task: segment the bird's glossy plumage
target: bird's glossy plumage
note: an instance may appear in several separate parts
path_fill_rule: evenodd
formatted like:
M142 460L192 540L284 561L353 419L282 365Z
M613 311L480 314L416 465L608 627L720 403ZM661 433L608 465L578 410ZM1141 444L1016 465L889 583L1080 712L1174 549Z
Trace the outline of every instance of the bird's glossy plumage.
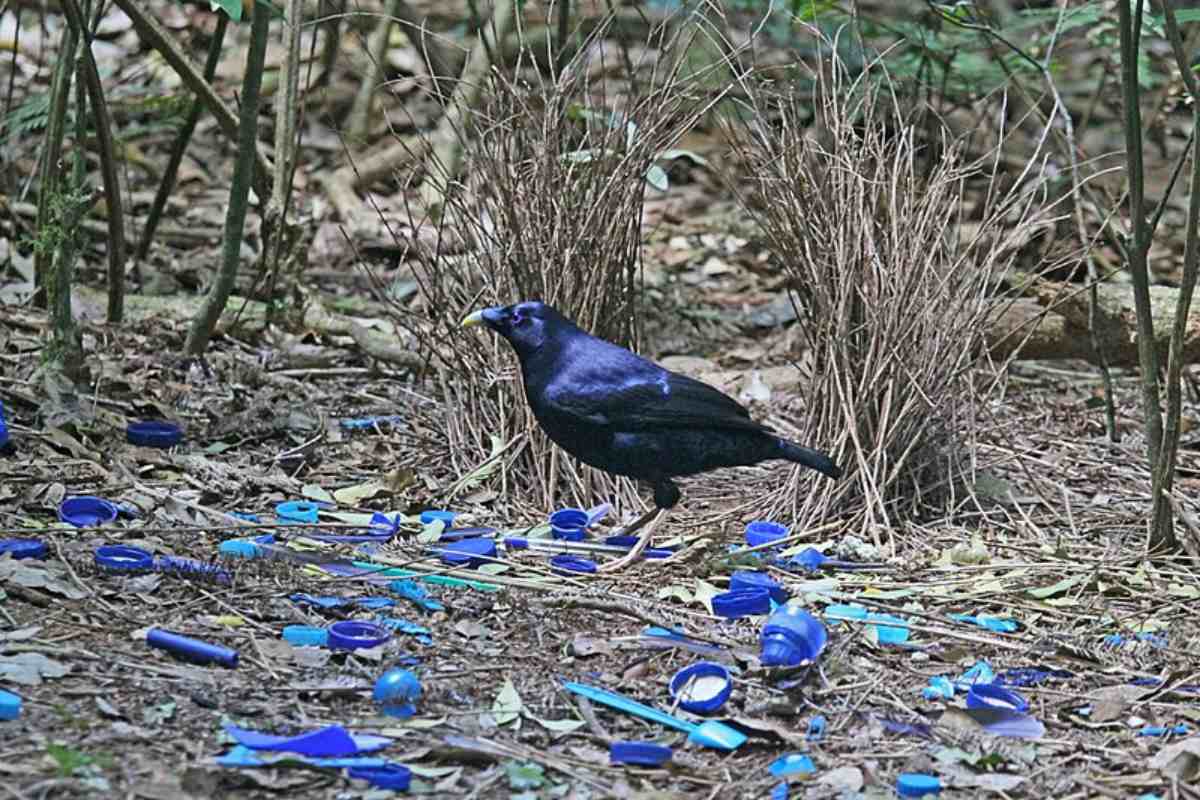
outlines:
M772 459L782 459L802 464L836 479L842 472L826 454L786 441L752 419L738 402L707 384L667 370L623 348L587 334L548 305L526 301L512 306L482 310L464 320L464 324L484 323L510 342L520 361L527 400L537 421L552 441L583 462L610 473L643 480L653 484L656 506L668 509L679 500L679 491L671 479L724 467L749 465Z

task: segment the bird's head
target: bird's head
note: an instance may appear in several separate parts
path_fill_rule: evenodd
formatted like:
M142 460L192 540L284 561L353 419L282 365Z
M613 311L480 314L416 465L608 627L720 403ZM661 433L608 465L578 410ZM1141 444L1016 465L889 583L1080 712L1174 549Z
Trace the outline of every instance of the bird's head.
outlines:
M461 326L468 327L484 324L509 341L519 356L526 356L538 351L550 339L553 330L563 319L553 308L537 301L527 301L508 306L483 309L472 313L463 320Z

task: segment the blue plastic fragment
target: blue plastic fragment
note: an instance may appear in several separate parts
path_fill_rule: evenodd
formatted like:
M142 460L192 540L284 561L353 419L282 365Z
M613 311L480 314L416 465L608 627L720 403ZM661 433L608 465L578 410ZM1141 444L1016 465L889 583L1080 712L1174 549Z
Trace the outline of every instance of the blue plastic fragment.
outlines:
M326 769L361 768L382 768L391 763L381 757L354 756L338 757L314 757L284 752L255 751L242 745L236 745L227 753L214 759L219 766L235 768L264 767L280 764L291 766L298 762L314 767Z
M473 569L495 560L497 553L496 540L488 538L473 538L454 541L439 546L436 551L443 562L453 566L462 566L469 569Z
M771 602L770 593L764 588L755 588L736 591L730 591L718 594L711 598L712 610L715 615L731 619L737 619L745 616L765 614L771 612Z
M840 604L832 604L826 607L823 616L827 619L837 621L854 621L865 622L874 629L879 644L896 645L906 643L909 637L908 623L905 619L891 614L871 612L861 606Z
M0 400L0 451L8 445L9 439L9 433L5 417L5 408L2 400Z
M1002 618L987 616L977 616L965 614L952 613L948 615L953 620L975 625L994 632L1003 633L1009 633L1017 631L1020 626L1016 620L1009 618Z
M415 604L424 610L430 612L442 611L446 608L441 602L431 598L423 587L415 581L410 579L402 579L390 582L387 587L390 591Z
M233 539L222 542L218 547L218 554L223 556L252 559L258 557L262 552L256 543L252 540L240 539Z
M1073 677L1073 673L1066 670L1056 669L1043 669L1028 667L1024 668L1010 668L999 674L995 682L1005 685L1023 687L1034 686L1052 678L1059 679L1067 679Z
M1185 723L1180 723L1172 727L1146 725L1135 734L1140 737L1161 737L1170 735L1185 736L1189 734L1190 730L1189 726Z
M816 768L810 757L799 753L790 753L779 757L769 765L769 772L776 777L783 777L800 774L812 774Z
M829 559L813 547L807 547L799 553L792 556L788 561L788 566L798 566L809 571L818 571Z
M975 683L970 686L967 693L966 704L968 708L995 708L1020 713L1028 712L1029 706L1028 701L1018 693L998 683Z
M215 663L228 668L236 668L239 657L238 651L225 647L157 628L152 628L147 631L145 642L148 646L165 650L182 659L197 664Z
M935 776L917 773L903 773L897 778L896 789L900 795L906 797L919 797L929 794L939 793L942 787L939 779Z
M13 560L30 559L44 559L48 553L48 548L45 543L37 539L22 538L20 539L0 539L0 556L9 555Z
M368 525L372 532L382 536L393 537L398 534L401 521L401 516L397 514L390 517L378 511L373 512Z
M559 554L550 559L551 566L554 570L565 573L576 573L589 574L597 572L598 566L596 562L579 556L568 554Z
M416 713L415 702L422 695L422 687L416 675L405 669L393 668L386 671L375 683L373 693L373 701L381 706L381 710L384 714L399 718L407 718Z
M351 767L346 771L349 778L365 780L376 788L401 792L406 791L410 788L412 773L410 769L397 763L390 762L380 767L364 766Z
M171 574L179 577L205 580L224 585L232 584L232 577L229 572L213 564L197 560L172 556L161 556L153 560L153 568L156 572Z
M927 700L950 699L954 696L955 690L954 684L948 677L942 676L934 676L929 678L928 685L922 691L922 696Z
M297 604L315 607L327 610L344 607L357 607L369 610L376 610L396 606L396 601L390 598L375 596L365 596L347 597L324 595L314 595L306 593L294 593L288 598Z
M350 430L360 430L373 428L382 425L398 425L404 423L404 418L399 415L386 415L361 418L348 418L340 420L340 426L345 429Z
M661 765L672 758L673 753L670 747L651 742L631 741L615 741L610 744L610 761L615 764L624 763L652 767Z
M373 735L351 734L342 726L334 725L295 736L277 736L226 724L223 729L239 744L250 749L294 753L306 756L327 757L352 756L385 748L392 744L393 738Z
M994 672L988 663L983 660L979 660L972 667L967 670L955 681L956 685L959 689L964 689L975 683L995 683L995 676Z
M789 784L786 782L781 782L773 787L769 796L770 800L786 800L789 796Z
M806 734L806 740L813 742L819 741L823 738L827 725L827 719L822 715L816 715L810 720Z
M227 515L255 524L259 524L260 520L257 514L246 512L230 511Z
M0 721L17 719L20 715L22 707L22 699L17 695L4 690L0 690Z
M287 625L282 632L282 638L290 644L299 647L326 647L328 642L328 632L326 628L306 625Z
M726 651L720 646L692 639L677 631L673 631L657 626L650 626L642 630L639 638L642 643L654 647L662 648L677 647L702 655L720 655Z

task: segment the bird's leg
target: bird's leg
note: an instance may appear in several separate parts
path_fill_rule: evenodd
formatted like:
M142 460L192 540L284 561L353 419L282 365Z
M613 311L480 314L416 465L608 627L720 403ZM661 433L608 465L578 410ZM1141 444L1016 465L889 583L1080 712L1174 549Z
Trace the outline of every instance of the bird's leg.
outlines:
M619 570L640 557L650 540L651 533L661 514L676 504L681 496L678 487L668 479L659 479L654 482L654 494L655 508L647 512L630 526L620 533L625 537L636 531L641 530L638 540L630 551L618 560L600 567L600 571L611 572Z
M640 558L642 553L648 544L655 525L660 516L666 509L655 507L644 514L630 526L622 531L620 535L629 535L635 531L640 531L638 540L628 553L617 560L600 566L598 571L607 572L614 572L622 569L629 564Z

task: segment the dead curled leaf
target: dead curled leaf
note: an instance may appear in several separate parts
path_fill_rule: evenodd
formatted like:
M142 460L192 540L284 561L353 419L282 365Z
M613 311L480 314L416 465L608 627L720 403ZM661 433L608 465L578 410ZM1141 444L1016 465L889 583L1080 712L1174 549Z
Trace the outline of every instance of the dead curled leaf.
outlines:
M1200 736L1194 736L1163 746L1149 761L1149 768L1162 771L1164 776L1178 780L1182 783L1194 785L1200 778Z

